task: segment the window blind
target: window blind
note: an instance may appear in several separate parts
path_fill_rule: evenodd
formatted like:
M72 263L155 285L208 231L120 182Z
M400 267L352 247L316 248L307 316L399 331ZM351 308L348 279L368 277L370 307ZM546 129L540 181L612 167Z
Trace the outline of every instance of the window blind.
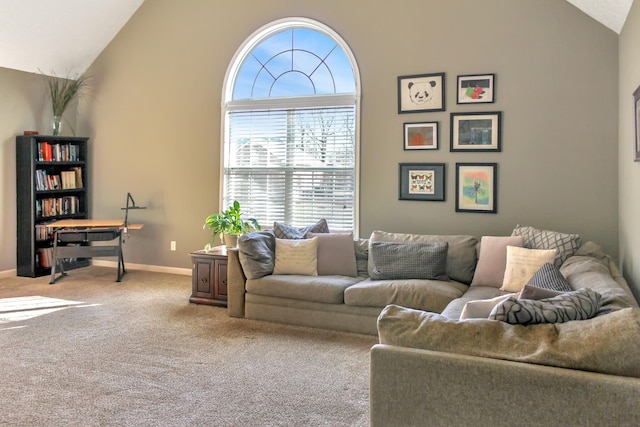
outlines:
M355 106L325 106L313 108L285 108L254 110L228 110L224 160L224 205L228 206L235 200L239 201L246 215L257 219L263 227L271 227L275 221L298 226L308 225L322 218L326 218L332 231L352 231L355 226L355 134Z

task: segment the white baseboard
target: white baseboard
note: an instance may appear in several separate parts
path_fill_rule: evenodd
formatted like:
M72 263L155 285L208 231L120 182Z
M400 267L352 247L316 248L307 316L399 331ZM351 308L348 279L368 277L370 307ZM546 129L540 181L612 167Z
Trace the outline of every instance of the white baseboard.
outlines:
M173 274L190 276L192 273L192 269L160 266L140 264L125 262L125 270L138 270L156 272ZM108 267L117 268L117 261L97 260L93 260L92 264L96 266L103 266Z
M0 278L2 278L15 277L17 274L17 270L15 269L12 270L0 271Z
M138 270L156 272L189 276L193 273L191 269L159 266L141 264L125 263L125 268L128 270ZM113 261L97 260L93 260L92 264L98 266L102 266L114 268L117 268L117 262ZM17 276L17 269L0 271L0 279L5 278Z

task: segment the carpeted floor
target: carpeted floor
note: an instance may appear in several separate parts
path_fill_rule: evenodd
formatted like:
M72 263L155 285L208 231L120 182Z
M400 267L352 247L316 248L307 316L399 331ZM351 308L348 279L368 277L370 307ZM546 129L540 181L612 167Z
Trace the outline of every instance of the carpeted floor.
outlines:
M103 267L90 267L72 271L54 285L48 285L48 278L0 278L0 425L32 426L366 426L369 422L369 349L377 340L373 337L229 318L224 308L189 304L191 277L130 270L120 283L115 283L115 270ZM40 303L40 308L25 309L24 303Z

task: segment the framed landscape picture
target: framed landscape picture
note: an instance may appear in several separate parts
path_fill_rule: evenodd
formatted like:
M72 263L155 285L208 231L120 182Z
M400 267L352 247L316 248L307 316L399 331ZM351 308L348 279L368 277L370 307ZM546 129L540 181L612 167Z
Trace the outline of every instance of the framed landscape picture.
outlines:
M404 123L403 129L404 145L404 150L437 150L439 147L438 122L422 122L418 123Z
M399 163L399 200L441 201L445 200L445 163Z
M482 112L480 113L451 113L450 130L451 144L449 150L453 152L458 151L462 152L477 151L490 151L497 152L501 151L501 112Z
M456 163L456 212L493 213L497 213L497 163Z
M495 74L483 74L481 75L461 75L457 76L457 104L463 104L488 103L493 103L495 100Z
M398 113L407 113L437 111L445 111L445 73L439 73L415 75L399 76L397 80L398 90Z

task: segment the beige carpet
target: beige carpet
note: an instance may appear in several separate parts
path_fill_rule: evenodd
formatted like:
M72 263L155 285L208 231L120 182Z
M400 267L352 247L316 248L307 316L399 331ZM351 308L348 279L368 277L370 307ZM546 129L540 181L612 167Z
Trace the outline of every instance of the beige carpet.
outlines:
M191 277L130 270L120 283L115 283L115 270L103 267L89 267L72 271L54 285L48 285L48 278L0 278L0 425L34 426L366 426L369 422L368 385L369 349L377 340L373 337L229 318L224 308L189 304Z

